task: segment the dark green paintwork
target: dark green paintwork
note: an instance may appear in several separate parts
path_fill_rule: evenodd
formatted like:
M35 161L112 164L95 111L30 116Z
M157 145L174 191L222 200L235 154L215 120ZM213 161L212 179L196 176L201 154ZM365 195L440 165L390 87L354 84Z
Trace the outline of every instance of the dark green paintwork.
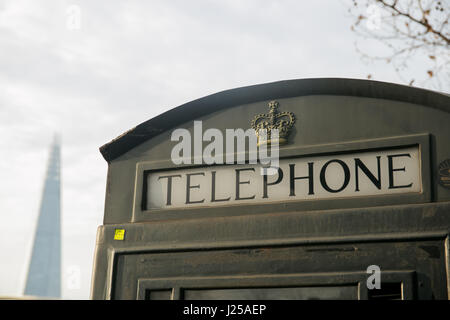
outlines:
M395 281L403 279L410 291L404 293L406 298L448 298L449 273L450 190L438 185L437 169L440 162L450 158L450 99L448 95L415 88L364 80L336 79L308 79L287 81L230 90L188 103L148 121L100 149L109 164L105 206L104 225L99 226L91 295L95 299L138 299L138 282L154 284L155 277L174 288L182 286L173 277L181 277L192 287L193 279L206 286L218 286L224 277L237 277L244 282L255 279L254 286L265 284L260 275L270 275L270 286L282 286L280 278L289 276L301 286L320 285L327 279L327 284L361 281L361 273L371 264L377 264ZM257 114L267 112L267 103L275 98L280 104L280 111L292 111L298 119L287 143L280 151L280 157L304 156L418 144L421 148L423 193L416 195L394 195L363 198L289 202L263 205L236 205L232 207L149 211L140 210L140 192L143 169L177 168L170 160L170 152L175 143L170 141L171 130L180 127L192 130L192 120L203 120L203 129L249 128L251 119ZM115 228L126 229L124 241L113 240ZM367 292L359 290L359 298L367 298ZM173 298L183 298L178 288Z

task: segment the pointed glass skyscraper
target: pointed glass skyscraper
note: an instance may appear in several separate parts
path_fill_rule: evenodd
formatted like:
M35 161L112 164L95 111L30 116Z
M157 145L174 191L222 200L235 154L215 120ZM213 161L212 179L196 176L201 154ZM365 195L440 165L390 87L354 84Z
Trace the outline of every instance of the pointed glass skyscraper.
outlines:
M58 298L61 296L61 199L60 176L60 143L59 138L55 136L51 149L40 207L39 215L28 273L24 294L32 296L38 296Z

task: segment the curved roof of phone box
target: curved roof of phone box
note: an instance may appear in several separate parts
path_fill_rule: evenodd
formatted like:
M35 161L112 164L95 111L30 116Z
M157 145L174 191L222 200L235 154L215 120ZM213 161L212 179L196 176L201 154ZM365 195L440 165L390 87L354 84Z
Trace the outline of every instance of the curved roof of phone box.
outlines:
M392 100L417 104L450 112L450 95L444 93L402 85L377 81L339 78L315 78L309 79L286 80L237 88L223 91L194 100L172 109L140 124L99 148L105 160L109 162L117 158L133 148L161 133L176 127L188 121L197 119L214 112L235 106L254 102L293 97L313 95L340 95Z

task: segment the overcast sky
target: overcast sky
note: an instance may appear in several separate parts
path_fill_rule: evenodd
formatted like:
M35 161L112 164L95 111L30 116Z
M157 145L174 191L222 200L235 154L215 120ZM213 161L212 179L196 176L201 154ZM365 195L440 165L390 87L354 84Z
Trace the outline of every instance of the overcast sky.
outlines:
M0 246L0 295L21 295L23 291L40 201L49 149L54 132L60 133L62 140L62 165L63 299L88 299L89 294L96 229L102 222L107 164L97 149L130 128L167 110L194 99L223 90L242 86L288 79L323 77L365 78L370 73L377 80L395 82L400 80L388 64L364 64L354 49L355 36L350 29L353 18L348 15L345 1L328 0L310 1L289 0L129 1L0 0L0 211L1 217ZM80 288L68 283L68 277L73 276L78 268L80 272Z

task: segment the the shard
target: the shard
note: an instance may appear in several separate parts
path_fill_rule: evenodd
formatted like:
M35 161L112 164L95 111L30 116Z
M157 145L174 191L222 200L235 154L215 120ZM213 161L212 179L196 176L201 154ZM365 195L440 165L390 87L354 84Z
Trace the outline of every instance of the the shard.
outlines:
M55 136L51 149L40 206L39 214L28 273L24 293L27 296L31 296L57 298L61 297L61 197L60 174L60 140Z

